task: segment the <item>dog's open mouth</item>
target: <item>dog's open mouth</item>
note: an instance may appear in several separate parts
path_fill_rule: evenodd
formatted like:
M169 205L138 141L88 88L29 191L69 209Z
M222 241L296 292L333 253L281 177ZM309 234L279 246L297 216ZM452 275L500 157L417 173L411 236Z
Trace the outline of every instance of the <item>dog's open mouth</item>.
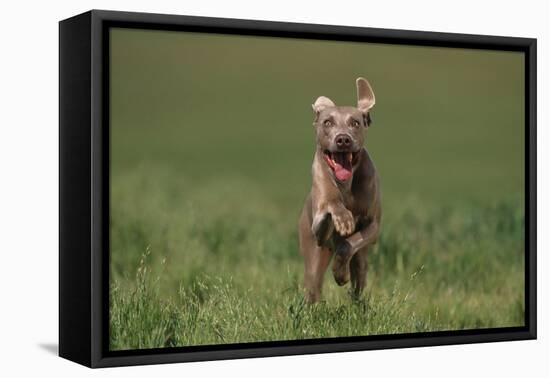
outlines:
M352 168L356 161L358 153L349 151L350 152L332 152L325 149L324 154L325 160L329 166L333 171L335 175L338 180L344 182L348 180L352 177Z

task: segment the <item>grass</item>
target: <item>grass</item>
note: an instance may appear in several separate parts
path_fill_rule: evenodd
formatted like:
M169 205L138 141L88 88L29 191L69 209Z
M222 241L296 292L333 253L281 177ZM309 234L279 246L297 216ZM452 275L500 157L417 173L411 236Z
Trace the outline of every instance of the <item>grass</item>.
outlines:
M160 187L137 176L121 177L120 189L113 192L114 209L112 229L113 251L122 251L112 257L111 314L111 349L126 349L396 333L515 326L522 325L524 309L523 282L524 263L522 203L518 200L498 201L484 205L432 208L417 201L402 204L399 212L385 218L381 240L371 254L367 293L361 301L352 303L345 288L338 287L328 272L325 279L324 302L314 306L304 306L301 286L302 262L297 249L297 236L294 215L287 218L259 192L254 192L244 183L213 182L198 187L182 178L159 178L164 184ZM133 194L126 187L140 187ZM246 190L246 201L241 200Z
M111 244L110 267L110 345L113 350L465 329L518 326L524 323L524 208L523 61L520 53L297 40L249 38L183 33L116 30L111 36ZM298 250L296 222L309 186L314 133L310 105L319 94L329 96L338 104L354 104L356 76L368 76L377 95L373 126L367 131L366 144L381 174L383 211L381 239L370 255L367 289L361 301L351 302L346 288L337 287L329 271L325 278L323 302L310 307L303 304L302 279L303 262Z

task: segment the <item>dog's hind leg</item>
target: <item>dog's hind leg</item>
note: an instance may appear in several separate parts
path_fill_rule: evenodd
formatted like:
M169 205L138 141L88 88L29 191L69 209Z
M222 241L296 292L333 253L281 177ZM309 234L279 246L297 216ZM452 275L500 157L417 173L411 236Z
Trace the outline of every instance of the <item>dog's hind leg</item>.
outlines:
M321 297L321 292L323 285L323 280L332 256L332 251L326 246L321 246L317 237L326 238L325 233L331 232L332 223L329 216L322 220L322 225L318 224L315 228L320 234L314 235L311 224L312 222L310 215L311 207L308 201L303 210L300 219L299 229L300 243L300 251L304 259L305 264L304 275L304 284L306 292L306 298L307 302L312 303L318 302Z
M368 257L368 251L369 247L365 247L357 251L350 262L351 282L351 288L350 293L353 299L356 300L360 298L362 294L364 288L366 284L368 265L367 259Z
M329 248L314 246L309 254L305 256L304 284L306 291L306 299L308 303L315 303L319 301L321 297L322 288L324 276L330 262L332 255L332 253Z
M316 238L311 229L310 219L307 211L303 211L300 220L299 230L300 246L300 250L304 258L305 265L304 274L304 284L306 292L306 301L309 303L314 303L320 300L324 275L331 260L332 253L328 247L318 245Z
M378 221L373 221L366 227L361 229L345 239L341 238L336 242L335 257L332 269L335 280L339 286L345 285L350 279L350 263L358 251L368 248L368 246L375 243L378 238L379 232Z

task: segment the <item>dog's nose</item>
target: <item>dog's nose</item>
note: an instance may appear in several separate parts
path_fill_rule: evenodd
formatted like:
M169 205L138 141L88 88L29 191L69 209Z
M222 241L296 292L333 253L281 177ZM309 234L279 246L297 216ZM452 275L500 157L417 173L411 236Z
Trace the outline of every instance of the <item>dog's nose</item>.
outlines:
M349 135L343 134L338 134L335 139L336 144L338 148L346 148L350 146L351 144L351 138Z

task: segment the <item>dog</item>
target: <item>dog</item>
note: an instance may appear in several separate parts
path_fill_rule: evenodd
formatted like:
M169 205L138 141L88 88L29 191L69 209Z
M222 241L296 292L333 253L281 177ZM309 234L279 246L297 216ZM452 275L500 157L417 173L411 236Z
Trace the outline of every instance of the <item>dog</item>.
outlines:
M357 94L357 107L337 106L328 97L320 96L313 105L316 148L312 166L312 185L311 190L305 201L299 220L299 237L300 251L304 258L304 283L307 302L314 303L320 300L324 275L334 254L334 259L332 268L334 279L338 285L343 286L351 280L351 294L353 298L360 298L366 283L367 267L367 256L369 247L376 243L380 234L381 206L380 180L373 161L363 144L365 131L371 124L370 112L375 103L375 97L371 86L366 79L360 78L356 79Z

